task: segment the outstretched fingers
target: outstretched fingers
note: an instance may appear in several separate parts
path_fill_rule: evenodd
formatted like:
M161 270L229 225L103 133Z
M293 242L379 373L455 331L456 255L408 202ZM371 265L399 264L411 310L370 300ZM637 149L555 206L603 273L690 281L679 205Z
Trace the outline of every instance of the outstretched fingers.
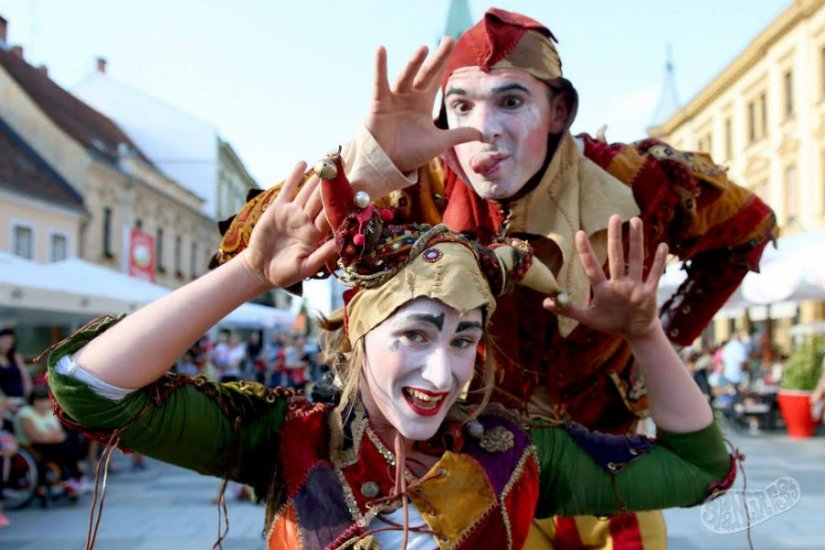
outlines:
M334 239L330 239L323 243L306 258L305 263L306 273L316 274L320 271L324 265L335 259L336 255L336 244Z
M373 93L374 97L374 100L380 100L390 94L390 90L387 72L387 53L385 48L382 46L378 48L376 55L375 70L374 89Z
M413 55L402 71L399 75L395 83L394 90L397 92L405 92L411 89L418 73L423 64L426 59L429 49L425 46L420 46Z
M596 286L604 283L606 279L602 268L585 232L580 230L575 234L575 242L577 250L585 272L592 286Z
M613 215L609 218L608 225L608 240L607 247L609 272L611 280L619 280L625 276L625 265L623 245L622 241L621 218L617 215Z
M321 180L314 173L308 177L293 201L297 205L303 207L309 217L314 218L315 215L322 206L319 184Z
M427 60L418 72L413 82L413 86L418 89L429 89L439 85L441 76L454 44L451 38L444 37L432 57Z
M290 174L282 186L273 202L272 206L276 209L282 205L291 202L295 196L296 190L301 182L303 181L303 175L307 166L305 162L298 162L295 166Z
M668 245L665 243L660 243L656 250L655 256L653 261L645 284L654 292L658 289L659 281L663 274L665 268L668 252Z
M642 282L644 262L644 246L643 225L641 219L637 217L633 217L629 223L629 237L627 271L628 278L634 281Z

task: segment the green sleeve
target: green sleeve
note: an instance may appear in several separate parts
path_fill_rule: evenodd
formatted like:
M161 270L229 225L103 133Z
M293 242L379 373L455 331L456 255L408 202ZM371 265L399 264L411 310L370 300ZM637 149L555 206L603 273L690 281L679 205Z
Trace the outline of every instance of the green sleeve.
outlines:
M715 423L698 431L687 433L675 433L659 430L658 441L648 453L642 454L615 474L602 468L587 451L580 447L564 427L540 428L533 431L534 443L537 447L540 466L540 496L536 516L543 517L554 515L607 515L622 511L637 511L697 505L708 496L713 484L722 482L731 470L731 459L727 452L720 432Z
M49 381L59 414L67 423L104 440L119 429L121 447L205 474L229 478L252 486L259 495L265 495L275 478L278 452L278 431L283 423L289 398L258 384L248 383L215 384L202 377L193 378L169 374L149 386L136 391L119 401L113 401L99 396L82 382L56 372L53 367L61 357L75 352L96 336L116 323L118 319L108 318L81 330L60 344L51 354L48 361Z

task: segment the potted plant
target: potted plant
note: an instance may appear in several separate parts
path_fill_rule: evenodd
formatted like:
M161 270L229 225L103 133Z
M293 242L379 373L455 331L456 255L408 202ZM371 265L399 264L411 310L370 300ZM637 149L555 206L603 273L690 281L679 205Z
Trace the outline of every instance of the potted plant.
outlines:
M789 436L793 438L804 438L812 436L818 423L821 419L812 417L810 397L820 377L822 368L821 338L816 338L799 347L789 358L783 371L779 392L777 397L779 407L786 425Z

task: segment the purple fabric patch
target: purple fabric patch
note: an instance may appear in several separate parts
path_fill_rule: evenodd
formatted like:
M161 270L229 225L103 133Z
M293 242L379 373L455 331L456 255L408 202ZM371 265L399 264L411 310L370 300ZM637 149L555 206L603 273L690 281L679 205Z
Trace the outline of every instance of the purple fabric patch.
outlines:
M605 470L612 473L620 472L624 467L643 455L651 451L654 445L648 438L639 435L631 437L620 435L591 431L579 424L568 422L565 427L574 441L591 456L596 463Z
M311 469L302 487L293 500L300 531L303 550L321 550L326 547L339 536L342 532L353 524L353 519L348 511L340 483L329 465L324 463L320 463Z
M531 441L519 425L500 416L492 414L487 415L481 414L478 419L486 430L501 426L513 433L515 443L511 449L501 452L489 452L480 447L480 441L470 436L465 434L464 447L462 451L477 461L485 470L497 497L501 495L503 488L511 478L518 463Z

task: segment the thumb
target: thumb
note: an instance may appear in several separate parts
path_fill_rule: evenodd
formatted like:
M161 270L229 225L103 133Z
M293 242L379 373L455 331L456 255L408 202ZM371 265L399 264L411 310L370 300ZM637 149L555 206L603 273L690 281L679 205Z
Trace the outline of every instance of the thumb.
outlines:
M330 239L324 243L309 256L306 261L307 270L315 274L326 264L336 256L336 243L334 239Z
M563 308L559 306L553 298L548 297L544 299L542 304L544 308L558 315L561 315L572 319L581 323L586 324L589 319L589 308L573 305Z
M474 128L467 127L443 130L440 133L442 145L442 150L446 150L460 144L472 141L481 141L483 136L480 130Z

